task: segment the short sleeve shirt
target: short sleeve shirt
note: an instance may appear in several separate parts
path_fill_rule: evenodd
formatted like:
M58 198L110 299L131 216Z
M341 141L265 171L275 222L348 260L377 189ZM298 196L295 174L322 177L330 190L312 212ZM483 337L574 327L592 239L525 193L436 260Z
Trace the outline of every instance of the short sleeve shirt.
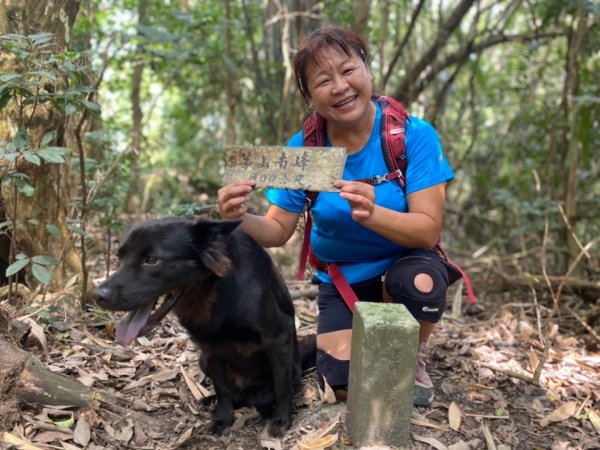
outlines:
M322 262L337 262L347 281L352 284L377 276L385 272L407 249L375 233L352 219L349 204L336 192L320 192L311 210L313 217L313 225L310 238L312 250ZM413 116L406 123L405 145L406 149L407 167L405 175L407 195L453 179L454 174L444 154L436 131L428 122ZM363 149L347 157L343 173L343 180L363 179L389 173L384 160L379 131L382 112L376 103L376 117L369 140ZM379 206L401 212L408 212L405 193L397 182L389 181L375 186L375 203ZM299 213L305 208L305 191L270 188L265 193L270 203L288 211ZM289 148L303 146L303 138L301 130L293 136L288 143ZM331 279L324 271L317 271L317 278L324 282L331 283ZM331 146L330 142L326 141L326 146Z

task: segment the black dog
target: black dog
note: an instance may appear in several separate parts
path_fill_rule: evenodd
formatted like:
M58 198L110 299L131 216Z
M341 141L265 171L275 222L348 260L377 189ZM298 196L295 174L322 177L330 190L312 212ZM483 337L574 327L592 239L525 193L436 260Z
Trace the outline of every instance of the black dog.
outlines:
M118 251L120 268L95 290L94 297L99 305L109 310L131 311L117 326L116 337L121 344L127 345L139 335L148 331L172 309L202 351L201 365L213 381L217 402L214 412L213 432L219 434L233 423L233 408L241 406L254 406L262 415L271 419L269 431L274 436L282 436L291 424L294 391L299 385L301 365L294 320L294 307L286 285L265 250L239 227L240 221L222 221L198 219L165 218L136 225L127 233ZM161 306L157 306L160 296L167 296Z

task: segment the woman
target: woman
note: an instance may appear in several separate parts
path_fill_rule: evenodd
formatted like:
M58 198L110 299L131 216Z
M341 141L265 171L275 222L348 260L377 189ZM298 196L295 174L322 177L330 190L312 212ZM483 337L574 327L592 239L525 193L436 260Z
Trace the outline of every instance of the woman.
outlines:
M311 248L320 261L337 263L359 299L383 301L383 284L395 303L403 303L420 323L419 344L414 403L421 406L429 406L433 398L433 385L426 371L424 355L425 344L443 314L447 285L459 277L453 267L433 251L441 233L445 196L445 185L454 175L444 155L436 132L429 124L413 116L406 123L406 194L397 182L386 182L376 186L356 181L388 172L383 157L379 132L382 110L372 99L372 75L368 62L368 49L358 34L345 28L331 26L316 31L302 41L295 57L294 66L297 85L306 103L325 119L325 142L327 146L346 147L348 156L342 179L334 182L340 193L320 193L312 209L314 224L311 234ZM305 205L305 191L269 189L266 195L271 204L265 216L248 214L245 205L254 187L253 181L241 180L225 186L218 192L218 207L222 218L243 220L241 227L265 247L281 246L292 236ZM345 400L349 368L352 314L326 272L319 270L319 315L317 329L317 371L332 386L338 400ZM288 146L302 146L304 142L301 130L290 139Z

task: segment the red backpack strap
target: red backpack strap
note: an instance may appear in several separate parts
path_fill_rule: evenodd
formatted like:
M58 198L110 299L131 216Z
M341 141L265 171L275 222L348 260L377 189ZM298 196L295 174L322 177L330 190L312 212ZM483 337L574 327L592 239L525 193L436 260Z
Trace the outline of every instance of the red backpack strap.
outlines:
M382 112L382 119L380 129L380 136L384 159L390 173L398 173L397 181L403 190L405 190L405 176L407 165L406 150L405 143L406 127L405 122L409 120L409 115L402 105L392 98L385 96L375 96L373 99L380 105Z
M312 225L312 217L310 213L310 209L316 201L318 192L306 191L305 227L304 232L303 243L301 251L299 268L297 276L297 280L304 280L304 276L306 267L306 263L309 257L313 256L310 247L310 236ZM321 115L316 112L314 112L308 116L303 125L303 145L309 147L320 147L324 146L324 133L325 121Z

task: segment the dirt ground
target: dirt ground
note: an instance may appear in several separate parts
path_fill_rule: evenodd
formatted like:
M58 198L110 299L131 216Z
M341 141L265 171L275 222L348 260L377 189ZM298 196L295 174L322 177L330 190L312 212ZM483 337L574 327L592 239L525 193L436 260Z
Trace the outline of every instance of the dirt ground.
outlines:
M0 448L117 449L127 448L148 449L347 449L352 447L345 424L346 404L334 404L331 393L319 387L314 373L307 373L297 397L294 424L283 439L273 439L266 434L265 423L253 409L237 410L235 425L219 438L207 432L211 405L202 400L212 392L211 382L199 371L197 351L175 319L169 316L150 335L125 349L113 341L114 321L118 316L93 308L83 314L74 312L63 295L34 306L35 310L29 317L38 328L31 332L24 345L50 369L98 390L110 392L127 400L130 408L126 411L116 405L102 404L99 408L83 411L58 408L33 408L5 401L2 409L13 408L13 419L0 435L28 445L23 447L0 444ZM575 298L564 297L564 314L549 321L550 309L541 306L537 307L522 294L480 295L478 304L455 303L462 296L453 294L441 326L429 342L429 372L436 386L435 400L431 408L414 408L412 415L410 449L550 449L555 450L600 449L600 356L597 338L579 324L576 313L578 306ZM296 308L299 334L314 333L317 311L313 288L308 284L290 282ZM541 360L543 365L538 384L532 381L535 370ZM550 335L546 322L556 323L554 334Z

